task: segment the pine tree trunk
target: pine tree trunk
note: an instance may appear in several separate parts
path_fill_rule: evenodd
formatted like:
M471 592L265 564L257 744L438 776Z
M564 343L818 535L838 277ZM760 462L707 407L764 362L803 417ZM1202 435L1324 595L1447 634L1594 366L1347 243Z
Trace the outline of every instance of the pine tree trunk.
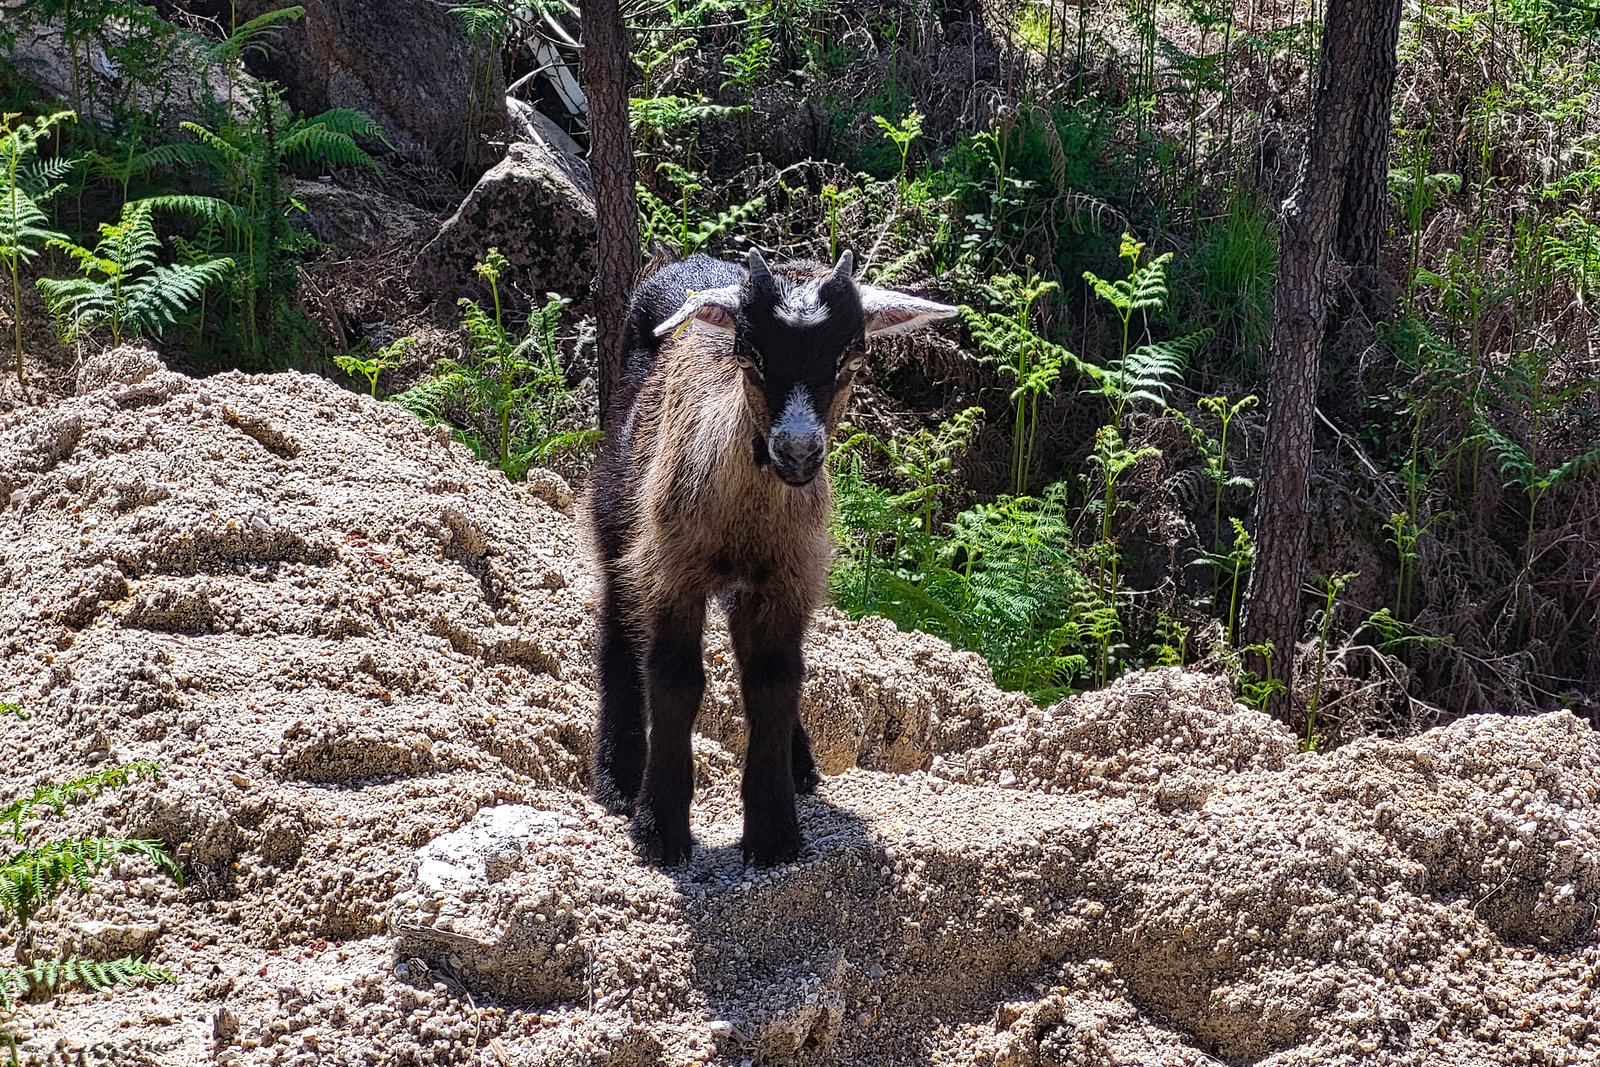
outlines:
M1269 705L1273 714L1286 722L1290 718L1294 651L1300 625L1300 590L1304 580L1309 533L1309 469L1314 437L1321 343L1330 305L1329 276L1344 203L1365 215L1348 219L1352 253L1376 263L1382 236L1382 206L1386 200L1388 126L1394 79L1401 0L1329 0L1319 59L1317 91L1299 181L1281 216L1268 391L1268 424L1255 517L1256 560L1252 567L1242 622L1246 643L1272 647L1271 672L1288 688Z
M1392 100L1398 65L1398 42L1402 11L1401 4L1380 2L1372 5L1371 48L1364 77L1371 80L1357 100L1351 147L1351 162L1341 202L1336 249L1341 260L1362 273L1375 272L1380 268L1382 243L1393 208L1388 182L1392 120Z
M594 301L597 329L601 427L607 426L611 404L623 375L625 358L622 331L639 261L639 246L634 163L628 113L629 43L618 0L583 0L581 7L583 45L583 77L589 112L589 163L596 191L598 241Z

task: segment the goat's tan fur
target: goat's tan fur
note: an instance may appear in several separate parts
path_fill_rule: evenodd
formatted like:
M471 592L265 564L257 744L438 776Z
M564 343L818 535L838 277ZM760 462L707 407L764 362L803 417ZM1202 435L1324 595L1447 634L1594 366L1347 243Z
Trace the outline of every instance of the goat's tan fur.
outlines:
M789 486L751 461L752 441L771 430L772 415L760 390L751 385L733 358L731 337L721 331L697 325L675 342L677 349L665 372L651 377L639 397L631 461L644 473L629 525L638 533L628 553L619 561L618 576L631 595L636 620L648 620L688 597L712 595L725 588L758 583L767 596L784 598L808 611L822 593L832 544L827 525L833 500L826 470L804 487ZM827 424L836 425L848 400L848 388L838 390Z

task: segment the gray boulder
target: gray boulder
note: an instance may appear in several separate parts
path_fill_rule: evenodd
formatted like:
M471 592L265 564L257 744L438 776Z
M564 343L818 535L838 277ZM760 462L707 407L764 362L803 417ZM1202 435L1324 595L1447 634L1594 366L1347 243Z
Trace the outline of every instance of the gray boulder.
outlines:
M585 312L596 260L596 212L592 182L585 163L546 144L519 143L511 145L505 158L489 170L416 259L413 271L424 288L445 295L482 295L472 267L494 246L510 261L509 283L534 301L550 290L574 299L574 311Z
M473 94L474 46L458 17L445 5L426 0L304 0L305 16L286 30L268 56L251 62L253 72L279 82L294 109L311 115L334 107L356 108L373 117L403 156L432 160L453 171L473 173L481 168L475 145L484 132L504 126L504 85L499 62L488 63L489 79L478 104ZM285 6L280 0L250 0L249 15Z

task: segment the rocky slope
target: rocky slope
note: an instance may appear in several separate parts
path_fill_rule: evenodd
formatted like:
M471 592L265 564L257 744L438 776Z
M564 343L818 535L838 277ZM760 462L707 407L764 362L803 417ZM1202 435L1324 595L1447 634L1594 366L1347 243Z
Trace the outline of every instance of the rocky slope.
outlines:
M552 476L513 486L401 411L305 376L185 378L125 349L85 367L76 399L0 418L0 700L21 701L32 720L0 718L5 800L32 783L138 757L161 761L162 780L108 796L72 817L78 830L164 837L189 872L182 889L138 861L120 864L93 903L40 923L42 946L93 952L141 951L177 974L176 985L22 1005L10 1022L24 1062L147 1064L1087 1064L1600 1063L1600 737L1568 715L1472 718L1408 741L1363 739L1328 755L1302 755L1277 724L1234 703L1224 682L1175 670L1142 675L1046 711L994 688L981 662L923 636L824 615L810 643L805 715L830 778L800 809L812 852L789 868L747 872L737 860L739 720L722 636L707 641L713 676L698 749L697 860L670 873L638 864L621 826L583 798L589 739L588 583L568 488Z

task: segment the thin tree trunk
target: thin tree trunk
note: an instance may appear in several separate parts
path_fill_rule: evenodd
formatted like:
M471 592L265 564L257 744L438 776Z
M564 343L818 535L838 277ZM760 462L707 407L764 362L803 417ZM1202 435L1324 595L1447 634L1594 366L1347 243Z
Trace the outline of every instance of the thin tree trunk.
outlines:
M629 43L618 0L585 0L581 5L583 45L583 76L589 111L589 163L596 191L598 243L594 295L599 363L600 426L607 426L611 405L624 372L623 327L639 260L639 246L634 163L628 111Z
M1282 213L1268 389L1268 424L1255 517L1256 557L1251 573L1242 622L1246 643L1271 646L1271 673L1287 687L1268 708L1283 721L1290 719L1294 650L1300 623L1300 590L1305 577L1309 532L1309 470L1314 436L1320 348L1330 306L1329 275L1340 230L1340 209L1348 194L1377 220L1373 228L1352 219L1352 247L1374 260L1382 236L1381 212L1371 205L1373 170L1383 182L1387 171L1387 136L1401 0L1329 0L1318 66L1316 98L1299 180ZM1372 126L1383 125L1381 161L1373 152Z

